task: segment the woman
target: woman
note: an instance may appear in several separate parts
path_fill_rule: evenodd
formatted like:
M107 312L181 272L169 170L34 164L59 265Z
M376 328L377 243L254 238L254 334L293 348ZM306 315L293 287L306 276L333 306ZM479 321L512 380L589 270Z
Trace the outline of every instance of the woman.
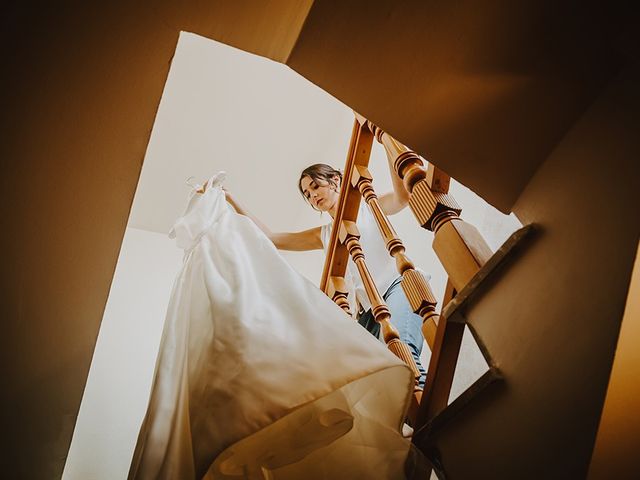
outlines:
M421 373L419 384L423 388L426 374L420 360L423 339L421 331L422 319L413 312L401 286L402 277L398 276L394 260L389 255L381 236L374 218L365 203L361 202L357 222L361 237L360 241L367 261L367 265L377 286L388 306L391 314L391 323L398 329L400 337L409 347ZM298 189L313 209L322 212L327 212L334 220L337 212L342 173L327 164L314 164L303 170L299 178ZM279 249L284 250L301 251L328 248L331 233L332 223L299 232L272 232L268 227L242 207L227 190L227 200L237 212L252 219L274 244ZM347 273L355 285L355 295L360 308L358 315L358 322L375 336L379 336L380 327L373 317L370 303L355 265L350 259ZM392 171L393 191L379 196L380 205L386 215L392 215L402 210L408 204L408 195L400 178Z

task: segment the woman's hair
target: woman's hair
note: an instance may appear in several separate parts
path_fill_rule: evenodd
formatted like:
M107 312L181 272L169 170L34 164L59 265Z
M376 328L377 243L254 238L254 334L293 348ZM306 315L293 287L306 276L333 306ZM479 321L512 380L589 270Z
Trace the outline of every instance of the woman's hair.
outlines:
M300 183L305 176L309 177L314 181L319 184L327 183L337 188L340 187L333 177L339 177L341 183L342 179L342 174L339 170L335 169L329 165L321 163L314 164L306 168L301 172L298 183L298 187L300 192L307 201Z

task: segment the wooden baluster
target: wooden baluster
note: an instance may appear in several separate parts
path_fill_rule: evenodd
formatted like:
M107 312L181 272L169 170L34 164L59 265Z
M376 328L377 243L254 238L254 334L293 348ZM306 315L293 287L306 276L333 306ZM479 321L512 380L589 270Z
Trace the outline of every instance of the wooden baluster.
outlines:
M356 166L352 172L351 181L352 185L358 189L371 210L382 235L390 255L395 259L397 268L403 279L401 285L414 312L423 318L423 330L435 331L437 313L436 308L437 302L427 280L421 272L415 269L413 262L406 256L404 244L398 237L394 229L381 207L372 185L372 177L368 169L363 166ZM427 339L428 346L432 348L435 335Z
M346 287L345 281L343 277L331 276L329 279L327 287L327 295L350 316L352 316L348 299L348 290Z
M423 335L427 338L432 338L434 346L428 368L424 399L422 406L418 414L417 425L421 426L431 419L447 406L464 331L464 325L459 323L448 323L444 316L439 316L436 328L430 328L427 332L423 327ZM450 279L448 279L445 290L442 306L442 311L455 295L456 291Z
M387 155L410 195L409 204L416 218L422 227L434 232L433 248L449 276L448 285L449 294L462 289L492 255L491 250L475 227L460 219L461 208L450 194L441 172L434 168L427 170L420 157L367 120L367 125L385 149ZM419 428L434 417L447 406L464 330L464 324L448 322L445 317L440 317L435 332L434 346L427 374L424 399L418 414L417 427ZM433 330L424 332L425 338L433 336Z
M368 269L363 251L359 241L360 235L355 222L347 221L341 221L339 229L339 242L345 245L360 274L368 298L372 307L372 313L375 319L380 325L383 339L389 350L406 363L411 369L415 378L419 379L420 373L408 346L400 340L398 331L390 322L391 315L389 310L378 290ZM416 383L408 416L412 423L415 422L423 391L418 387Z
M435 345L435 341L438 323L440 318L440 314L432 317L433 321L423 323L422 330L423 335L427 344L433 346ZM450 280L448 278L446 285L443 299L442 304L441 311L443 311L448 303L454 298L456 292ZM433 348L430 349L433 351Z
M330 278L335 276L343 278L346 272L349 254L345 246L339 242L338 236L339 228L333 228L331 234L320 284L320 289L329 295L328 291ZM373 135L369 129L361 125L358 121L354 121L351 139L344 172L345 178L349 178L354 165L368 165L373 139ZM361 199L360 193L347 182L343 182L341 188L335 223L338 224L342 220L356 221Z
M442 185L443 176L437 169L427 170L420 157L376 126L367 121L368 126L385 149L388 156L410 195L409 205L421 226L434 232L433 248L448 274L455 289L459 292L493 253L475 227L463 221L460 217L461 208L450 194L444 192L448 187ZM437 187L431 188L436 183Z

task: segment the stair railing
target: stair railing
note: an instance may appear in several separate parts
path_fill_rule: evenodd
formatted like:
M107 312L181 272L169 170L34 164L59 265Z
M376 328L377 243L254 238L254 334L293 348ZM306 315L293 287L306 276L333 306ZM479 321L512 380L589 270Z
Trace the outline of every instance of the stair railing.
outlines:
M323 291L349 314L349 306L344 278L346 271L348 258L351 257L363 282L364 288L372 307L372 314L381 328L382 337L389 350L408 365L414 374L415 384L408 416L411 421L415 422L423 391L418 384L420 373L408 345L400 340L398 331L390 322L391 315L388 308L376 286L367 266L366 259L359 240L360 236L356 223L362 191L366 192L366 197L373 207L376 220L386 229L399 265L403 272L414 271L412 264L404 254L404 248L381 210L370 184L366 176L373 138L371 130L355 121L349 151L343 175L340 197L332 231L320 286Z
M344 278L350 256L356 265L371 303L374 317L381 327L383 338L389 349L406 363L414 373L416 380L412 404L408 415L416 429L426 424L447 406L464 330L464 324L451 322L436 313L437 302L427 280L406 255L405 248L382 209L372 185L372 177L367 167L374 137L381 143L396 173L402 180L409 194L409 205L420 226L434 232L433 248L449 276L442 304L443 308L467 283L491 256L492 252L477 229L460 218L461 208L448 191L451 178L432 164L425 167L421 158L378 127L356 114L347 160L345 165L339 203L321 281L321 289L349 314L348 292ZM400 341L397 331L390 321L390 313L368 270L360 242L356 221L361 198L367 203L376 221L389 253L395 260L398 271L403 278L401 285L415 313L423 318L423 334L431 352L424 395L418 385L419 372L407 345Z
M431 164L425 168L422 158L367 120L367 125L384 148L397 173L402 180L409 194L409 205L420 226L434 233L433 248L449 277L443 301L443 307L468 283L492 255L492 251L476 228L460 218L461 208L448 191L450 180L448 176ZM432 353L428 369L424 395L417 419L418 427L427 423L447 406L464 331L464 324L449 322L442 315L439 319L432 317L423 324L423 333L426 339L432 341Z

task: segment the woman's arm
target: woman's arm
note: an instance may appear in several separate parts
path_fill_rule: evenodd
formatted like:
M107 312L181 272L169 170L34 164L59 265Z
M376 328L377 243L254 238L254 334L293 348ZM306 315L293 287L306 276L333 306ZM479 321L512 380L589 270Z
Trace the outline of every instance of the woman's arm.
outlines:
M388 157L388 164L393 188L392 192L380 195L379 200L380 205L385 214L392 215L399 212L407 206L409 198L409 195L404 185L402 180L396 172L393 165L393 159Z
M321 237L321 227L315 227L304 231L296 232L287 232L267 234L267 235L277 248L281 250L300 251L314 250L323 248Z
M240 205L227 190L225 190L226 198L229 204L239 213L251 219L265 234L274 244L279 250L302 251L318 249L323 249L321 238L321 227L317 227L307 230L299 232L272 232L266 225Z
M379 196L379 202L382 209L386 215L392 215L404 209L408 203L409 195L405 188L403 183L399 176L396 172L393 164L395 159L389 157L387 152L388 165L392 182L393 191ZM365 117L354 111L357 120L360 124L364 124L367 121Z

